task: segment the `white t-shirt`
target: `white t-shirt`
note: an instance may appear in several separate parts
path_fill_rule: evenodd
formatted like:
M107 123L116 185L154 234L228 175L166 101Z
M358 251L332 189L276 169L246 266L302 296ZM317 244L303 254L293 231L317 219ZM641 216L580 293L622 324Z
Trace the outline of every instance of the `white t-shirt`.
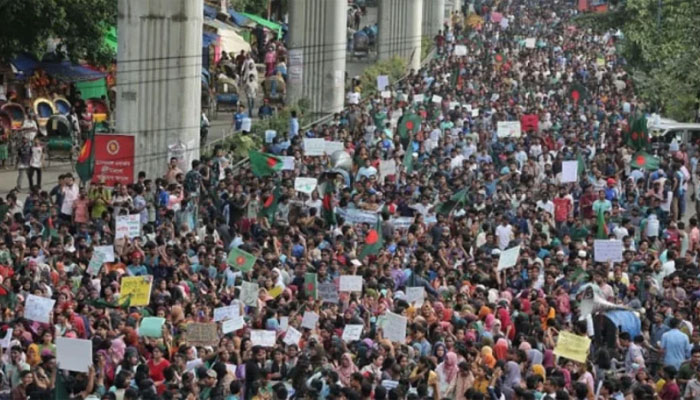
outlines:
M31 155L30 163L30 167L37 168L41 168L42 166L43 147L39 146L33 146L31 149L32 154Z
M498 239L498 245L501 250L506 249L511 240L512 234L512 226L508 224L504 226L502 224L497 227L495 232Z
M73 186L64 186L63 191L64 197L61 208L61 213L67 215L72 215L73 210L72 209L73 202L78 198L79 192L79 188L77 183L73 183Z
M347 100L348 104L352 104L356 105L359 104L360 97L360 93L355 92L353 91L354 92L349 92L347 95Z

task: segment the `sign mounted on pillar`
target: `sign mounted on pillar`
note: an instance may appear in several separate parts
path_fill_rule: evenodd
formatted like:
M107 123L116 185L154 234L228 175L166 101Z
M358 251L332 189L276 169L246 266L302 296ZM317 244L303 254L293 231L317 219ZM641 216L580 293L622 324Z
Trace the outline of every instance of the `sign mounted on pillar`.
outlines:
M105 135L95 135L95 164L93 178L93 182L98 182L104 178L106 186L115 186L116 183L129 184L134 182L135 136L125 135L103 134Z
M289 80L291 84L301 84L303 81L303 49L289 49Z

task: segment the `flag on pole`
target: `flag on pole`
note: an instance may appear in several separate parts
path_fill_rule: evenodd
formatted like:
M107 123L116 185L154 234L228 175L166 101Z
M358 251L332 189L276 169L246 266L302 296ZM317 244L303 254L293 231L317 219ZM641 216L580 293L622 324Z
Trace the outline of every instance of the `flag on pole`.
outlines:
M382 222L381 218L377 217L377 222L374 228L370 229L365 238L365 244L362 249L359 255L359 259L361 260L370 255L375 255L382 249L383 245Z
M644 151L641 151L632 156L632 160L630 164L631 167L643 169L653 171L658 169L660 165L660 160Z
M89 182L93 177L95 161L95 147L94 143L95 129L93 125L93 128L90 132L88 137L81 148L75 167L76 171L82 182Z
M322 202L322 209L323 217L328 226L333 226L337 224L337 222L334 210L334 204L335 186L332 178L325 183L324 196Z
M248 152L252 171L257 177L262 177L272 175L283 168L283 160L279 156L252 150Z
M229 253L227 260L227 264L243 272L251 271L255 263L256 259L254 255L242 250L237 248L233 248Z
M609 236L608 228L605 219L604 213L602 210L597 212L597 228L596 239L608 239L608 234Z
M279 199L281 196L281 190L280 186L278 182L272 192L266 196L263 202L259 215L267 218L271 223L274 219L274 216L277 210L278 206Z

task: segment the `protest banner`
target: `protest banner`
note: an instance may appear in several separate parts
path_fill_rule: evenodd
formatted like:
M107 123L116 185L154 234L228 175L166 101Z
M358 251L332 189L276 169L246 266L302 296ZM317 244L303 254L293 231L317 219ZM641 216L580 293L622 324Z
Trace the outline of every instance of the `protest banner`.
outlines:
M348 324L350 325L345 325L342 336L342 340L346 342L350 342L360 340L364 325L360 324Z
M303 140L304 152L304 156L321 156L325 155L325 149L326 147L325 140L321 138L306 138Z
M56 301L52 299L38 296L29 293L25 301L24 312L24 317L26 319L43 323L49 323L51 310L52 311Z
M288 345L297 345L297 347L302 336L301 332L292 327L289 327L286 332L284 337L283 342Z
M386 319L384 323L383 332L384 337L390 341L395 342L404 343L406 338L407 318L397 314L390 312L386 312Z
M146 317L141 320L138 332L139 336L147 337L162 338L162 328L165 322L165 318L155 317Z
M467 54L467 47L464 45L455 45L454 51L454 55L457 56L466 56Z
M245 281L242 282L240 298L241 302L246 305L252 307L257 307L258 294L259 288L257 283L253 283Z
M520 246L516 246L505 250L500 253L498 265L497 269L499 272L512 267L516 265L520 252Z
M310 195L313 192L317 185L317 178L309 177L296 177L294 183L294 187L296 191Z
M557 343L554 349L553 353L558 356L582 363L586 363L591 342L589 337L577 335L567 331L559 331Z
M213 318L214 322L224 321L225 320L234 318L240 315L240 308L236 305L230 305L228 306L220 307L213 309Z
M122 276L120 286L119 304L124 305L128 299L130 306L147 306L150 302L151 291L152 289L153 276L149 275L144 276L138 276L132 277Z
M623 261L622 252L623 248L622 241L613 239L609 240L604 240L596 239L594 242L594 258L595 262L601 262L605 263L610 262L619 262Z
M360 275L340 275L339 292L361 292L363 284L363 277Z
M186 340L189 345L202 346L217 345L219 341L216 325L215 323L190 323L187 325Z
M116 217L115 226L115 239L127 238L132 239L140 236L140 231L141 227L139 214L131 214L129 215L120 215Z
M323 302L337 304L339 301L339 295L338 291L336 287L333 283L322 283L318 285L317 291L318 293L318 298L322 300Z
M504 137L512 137L519 138L521 135L521 121L497 121L497 134L499 138Z
M295 158L292 156L281 156L283 164L282 170L294 170L295 168Z
M92 256L88 264L87 271L86 271L89 275L94 276L98 274L101 269L104 262L105 254L95 251L94 251Z
M97 253L101 253L105 255L103 263L104 262L111 263L115 261L114 247L111 245L106 245L104 246L95 246L94 248L94 252Z
M385 90L385 89L389 84L389 77L386 75L378 75L377 78L377 90L381 92Z
M319 319L319 315L314 312L310 311L305 311L303 317L301 327L306 328L311 330L315 329L317 323Z
M425 293L425 288L421 286L417 287L406 287L406 301L410 304L414 304L420 307L424 303Z
M250 330L250 338L253 346L274 347L276 342L276 335L275 331L261 330Z
M242 316L239 315L233 318L224 320L222 323L222 333L225 334L236 331L243 328L245 326L245 322Z
M336 213L344 219L348 223L353 224L357 224L366 223L371 225L376 224L378 214L374 212L365 211L357 209L352 208L348 209L336 207Z
M578 161L574 160L570 161L563 161L562 164L561 183L565 183L576 182L578 181Z
M94 147L94 169L92 179L93 184L103 181L107 187L113 187L118 183L126 185L133 183L135 174L134 170L135 160L135 136L131 135L121 135L110 133L106 134L95 134L93 143Z
M56 361L59 369L77 372L88 372L90 367L93 363L92 344L92 340L81 339L62 337L60 336L55 339L56 349Z

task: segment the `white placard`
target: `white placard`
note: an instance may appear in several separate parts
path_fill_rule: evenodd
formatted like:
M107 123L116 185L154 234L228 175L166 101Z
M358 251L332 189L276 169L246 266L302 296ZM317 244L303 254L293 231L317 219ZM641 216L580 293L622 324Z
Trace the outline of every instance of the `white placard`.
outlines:
M363 284L363 279L361 275L340 275L339 292L361 292Z
M520 121L499 121L497 124L497 131L498 137L521 137L521 125Z
M294 187L296 191L304 193L309 195L313 192L317 185L317 178L307 177L296 177L294 183Z
M283 156L282 159L283 165L282 170L294 170L295 168L295 160L293 156Z
M381 93L381 97L385 99L388 99L392 97L391 92L392 91L382 91Z
M250 338L253 346L274 347L276 342L276 331L260 330L251 330L250 334Z
M386 380L382 380L380 384L382 386L388 390L394 389L394 388L398 387L399 383L398 381L394 380L388 380L384 379Z
M367 223L372 225L376 223L378 217L377 213L373 212L366 211L353 208L348 209L340 208L336 208L336 213L344 219L347 223L352 224L356 224Z
M326 146L325 144L325 140L321 138L306 138L303 140L304 150L304 156L321 156L325 155L325 150Z
M306 328L312 330L314 330L319 319L319 315L314 312L310 311L306 311L303 316L303 319L301 325L302 328Z
M456 107L460 106L460 103L458 102L453 102L455 101L451 102L450 101L449 108L450 110L454 110Z
M396 174L396 162L393 158L389 160L380 160L379 168L380 178L380 182L384 182L385 177Z
M43 323L49 323L49 316L55 304L55 300L38 296L29 293L25 301L24 314L24 318Z
M623 249L622 241L613 239L614 240L605 240L595 239L594 242L594 258L595 262L621 262L623 259L622 255Z
M442 101L442 97L438 95L433 95L431 100L433 104L434 103L440 104Z
M474 117L478 117L479 115L479 108L475 108L471 110L471 116Z
M289 327L284 337L283 342L288 345L298 345L300 340L302 336L302 333L292 327Z
M233 318L224 320L222 324L222 333L225 334L236 331L243 328L245 326L245 322L242 316L239 315Z
M89 262L86 272L92 276L96 276L99 272L104 262L105 254L98 252L94 252Z
M413 96L413 102L416 103L420 103L424 102L424 95L422 94L417 94Z
M360 324L352 324L350 325L345 325L342 336L342 340L345 342L350 342L360 340L364 325Z
M240 297L241 302L246 305L252 307L257 307L258 293L259 288L257 283L251 283L243 280L241 288Z
M318 298L324 302L335 304L339 303L339 294L335 284L331 283L319 283L317 286L317 294Z
M395 229L408 229L415 221L416 220L412 217L397 217L389 219L391 222Z
M466 56L467 52L467 47L464 45L456 45L454 48L454 55L457 56Z
M92 340L78 339L62 337L57 337L55 342L56 346L56 353L58 368L65 370L79 372L88 372L89 368L92 364Z
M239 316L240 312L240 308L236 305L231 305L223 307L215 308L213 312L213 318L214 322L217 322L235 318L235 317Z
M110 263L115 261L114 247L111 245L107 245L105 246L95 246L94 248L94 252L98 252L104 254L105 258L104 256L103 262L108 262Z
M345 150L344 142L340 141L325 141L324 151L326 155L331 155L335 152L341 150Z
M572 161L563 161L562 166L561 183L578 182L578 161L574 160Z
M131 214L129 215L120 215L116 217L115 230L115 239L120 239L125 237L130 239L135 238L140 236L140 214Z
M389 312L386 312L386 319L383 328L383 334L385 338L393 342L404 343L406 338L407 318L400 315Z
M265 133L265 142L268 143L272 143L277 134L278 133L274 130L266 130Z
M243 118L241 122L241 131L246 132L250 132L252 127L252 119L250 118Z
M631 111L631 104L628 102L623 102L622 109L623 107L623 113L630 113Z
M502 251L500 254L497 270L500 271L510 268L516 265L520 252L520 246L516 246Z
M285 331L288 329L289 325L289 317L285 316L283 316L279 318L280 331Z
M378 75L377 78L377 90L381 92L382 91L384 91L389 84L389 77L386 75Z
M410 304L414 304L420 307L424 303L425 293L425 288L421 286L417 287L406 287L406 301Z
M525 47L529 49L534 49L536 46L536 38L526 38L525 41Z
M6 332L6 334L4 338L0 339L0 347L5 348L9 348L12 340L13 330L12 328L8 328Z

